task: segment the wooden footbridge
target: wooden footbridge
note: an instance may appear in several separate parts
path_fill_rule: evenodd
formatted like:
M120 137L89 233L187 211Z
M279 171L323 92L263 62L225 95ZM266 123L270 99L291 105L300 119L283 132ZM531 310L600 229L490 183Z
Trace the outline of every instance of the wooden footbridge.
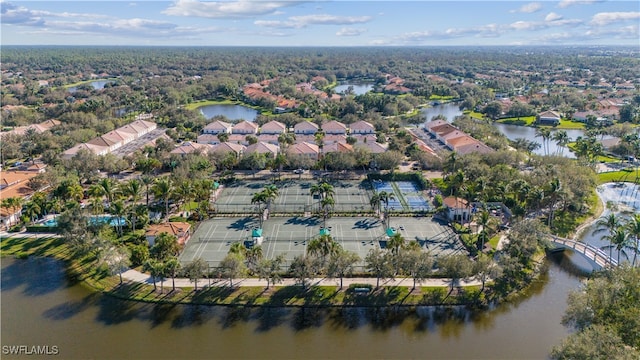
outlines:
M588 244L569 239L557 237L558 236L550 236L550 240L553 245L555 245L557 250L570 249L582 255L592 263L602 268L606 268L618 266L618 262L600 249Z

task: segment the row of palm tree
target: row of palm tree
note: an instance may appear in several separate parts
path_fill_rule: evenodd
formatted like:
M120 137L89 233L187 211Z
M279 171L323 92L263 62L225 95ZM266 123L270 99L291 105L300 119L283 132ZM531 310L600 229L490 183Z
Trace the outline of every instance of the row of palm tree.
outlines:
M384 203L383 219L385 226L385 228L389 228L389 202L395 199L395 195L393 192L379 191L381 192L376 192L372 195L370 200L370 204L375 212L379 212L381 208L382 203Z
M620 264L621 253L628 259L627 249L633 252L633 259L630 261L633 266L637 266L640 262L638 255L640 251L640 214L635 214L628 220L623 220L612 212L607 216L596 221L596 227L592 234L593 235L605 233L601 238L610 244L601 248L609 250L609 257L613 259L613 249L617 250L617 262Z
M554 140L557 146L555 155L562 155L567 145L569 144L570 140L566 131L564 130L557 130L552 133L552 129L548 127L537 127L535 133L535 137L542 137L542 144L543 150L545 155L550 155L550 140Z

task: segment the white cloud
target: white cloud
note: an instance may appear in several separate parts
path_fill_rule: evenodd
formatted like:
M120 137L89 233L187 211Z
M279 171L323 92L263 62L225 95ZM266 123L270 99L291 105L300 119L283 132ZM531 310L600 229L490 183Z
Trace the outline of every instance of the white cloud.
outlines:
M640 38L640 27L637 25L631 25L615 29L609 29L603 30L604 29L589 30L584 34L595 39L608 38L612 37L626 39L636 39Z
M298 5L297 1L255 1L247 0L231 1L205 2L194 0L179 0L162 12L163 14L177 16L211 18L232 18L251 17L259 15L272 14L279 9L284 7Z
M336 34L336 36L357 36L367 31L366 29L360 28L350 28L342 27Z
M512 13L533 13L538 11L542 9L542 4L538 2L534 2L522 5L519 9L509 11Z
M603 1L601 0L561 0L558 5L559 8L566 8L575 5L587 5Z
M562 16L556 13L552 12L545 17L545 21L549 22L554 21L555 21L559 20L563 18Z
M602 26L617 22L632 20L640 19L640 12L605 12L601 13L598 13L593 16L590 24L597 26Z
M345 16L339 16L324 14L316 14L314 15L293 16L284 21L276 20L257 20L253 23L259 26L266 27L286 29L288 28L295 29L303 28L312 25L349 25L369 22L372 18L369 16L349 17Z

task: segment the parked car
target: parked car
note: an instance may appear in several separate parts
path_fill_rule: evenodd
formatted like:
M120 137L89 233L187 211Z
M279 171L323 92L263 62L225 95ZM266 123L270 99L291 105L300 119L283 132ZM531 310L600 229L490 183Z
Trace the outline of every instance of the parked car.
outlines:
M302 169L297 169L293 171L295 175L296 174L301 174L305 171Z

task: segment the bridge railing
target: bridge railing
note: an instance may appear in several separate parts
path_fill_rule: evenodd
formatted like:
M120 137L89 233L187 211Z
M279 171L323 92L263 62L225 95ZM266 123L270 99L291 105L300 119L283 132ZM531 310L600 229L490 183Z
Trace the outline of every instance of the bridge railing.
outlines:
M603 267L612 266L618 266L618 262L600 249L588 244L569 239L559 237L551 235L550 237L552 242L556 244L568 247L581 253L586 257L593 261L597 264Z

